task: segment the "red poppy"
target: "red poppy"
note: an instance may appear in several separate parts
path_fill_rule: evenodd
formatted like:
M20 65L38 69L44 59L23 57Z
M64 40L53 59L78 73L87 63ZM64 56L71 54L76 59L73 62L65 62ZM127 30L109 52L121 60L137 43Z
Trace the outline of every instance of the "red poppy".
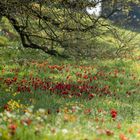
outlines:
M113 108L110 112L112 118L115 119L116 119L117 115L117 111L114 109Z
M95 80L97 80L97 77L95 76L92 78Z
M62 91L63 96L64 95L67 95L68 93L68 91Z
M114 134L113 131L109 130L104 131L106 132L106 135L111 136Z
M84 112L84 114L90 114L92 112L91 109L85 109Z
M121 139L119 140L128 140L128 139L124 134L120 134L119 138Z
M88 75L84 75L83 77L84 79L88 79Z
M89 100L90 99L94 98L94 93L93 95L92 93L88 95Z
M6 104L2 107L5 109L3 110L10 111L9 105L7 104Z
M17 127L17 125L15 124L10 124L8 128L10 129L11 136L12 135L14 135L16 131Z

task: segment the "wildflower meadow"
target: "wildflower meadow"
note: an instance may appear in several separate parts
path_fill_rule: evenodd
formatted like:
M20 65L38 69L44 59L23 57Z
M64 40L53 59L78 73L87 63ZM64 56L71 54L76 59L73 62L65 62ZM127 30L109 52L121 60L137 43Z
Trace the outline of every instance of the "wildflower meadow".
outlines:
M0 0L0 140L140 140L140 0Z
M0 90L1 94L0 103L0 139L3 140L71 140L102 140L106 139L129 140L135 140L140 139L139 110L140 107L139 102L140 97L139 92L140 80L136 69L137 65L129 61L122 63L120 61L112 62L111 61L95 63L70 63L66 61L62 63L53 64L52 62L44 61L40 62L32 61L22 66L18 64L10 65L2 65L0 73L0 83L1 87Z

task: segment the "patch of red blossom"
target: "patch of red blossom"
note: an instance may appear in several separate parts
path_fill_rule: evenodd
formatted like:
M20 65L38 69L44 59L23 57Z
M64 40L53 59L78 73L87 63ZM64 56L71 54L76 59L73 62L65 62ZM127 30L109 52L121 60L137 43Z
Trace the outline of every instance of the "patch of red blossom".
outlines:
M94 93L93 95L92 93L88 95L88 97L91 101L92 98L94 98Z
M129 140L124 134L120 134L119 136L120 140Z
M12 135L14 135L16 131L17 127L17 125L15 124L10 124L8 128L9 128L11 136Z
M7 104L6 104L2 107L5 109L3 110L10 111L9 105Z
M92 78L95 80L97 80L97 77L95 76Z
M88 79L88 75L84 75L83 77L84 79Z
M62 95L67 95L68 93L68 91L62 91Z
M86 109L85 111L84 109L84 114L90 114L92 112L91 109Z
M25 124L29 126L32 122L32 120L30 119L24 119L26 120L21 120L21 124Z
M114 109L113 108L110 112L112 118L115 119L116 119L117 115L117 111Z
M114 132L110 130L106 130L105 133L106 131L106 135L111 136L115 133Z
M121 129L121 124L119 122L117 125L118 130L119 129Z

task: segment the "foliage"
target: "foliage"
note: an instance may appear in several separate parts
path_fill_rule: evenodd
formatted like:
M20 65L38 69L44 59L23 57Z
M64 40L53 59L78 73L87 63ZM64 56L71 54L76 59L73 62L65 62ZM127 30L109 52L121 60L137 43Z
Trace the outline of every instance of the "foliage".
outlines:
M96 37L100 37L107 32L113 29L110 22L105 21L116 12L119 16L118 12L122 12L126 14L130 10L129 5L130 1L121 1L123 0L111 1L107 6L105 0L101 1L102 3L105 15L102 14L98 17L93 15L89 15L86 11L86 7L95 7L100 1L95 1L94 2L82 0L74 1L67 0L67 1L62 0L52 1L47 0L39 1L34 0L30 1L30 0L25 1L13 0L4 0L0 2L1 8L0 12L1 18L6 17L9 21L15 30L19 35L22 44L25 48L29 48L40 49L47 53L52 55L56 55L66 57L65 55L66 54L62 55L63 52L71 50L77 54L82 56L85 49L84 48L90 49L92 47L93 51L97 41ZM105 8L109 9L108 11L104 10ZM79 52L80 48L84 50ZM122 23L122 18L121 21Z

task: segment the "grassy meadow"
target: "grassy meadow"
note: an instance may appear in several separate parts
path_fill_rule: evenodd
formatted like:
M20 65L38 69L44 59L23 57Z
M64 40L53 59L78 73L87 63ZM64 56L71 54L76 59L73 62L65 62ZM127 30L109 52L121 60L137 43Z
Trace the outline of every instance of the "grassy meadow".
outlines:
M53 58L37 50L23 49L18 39L7 38L1 34L0 39L0 64L0 140L140 140L140 76L139 51L137 50L131 52L131 57L124 58L104 59L89 59L84 58L80 59L71 59ZM100 39L101 50L108 47L113 48L118 48L121 42L117 41L108 35ZM132 36L129 38L128 35L130 31L124 32L121 30L120 36L129 40ZM128 45L131 46L138 45L137 42L132 42ZM8 23L3 26L10 28ZM139 34L136 39L139 40ZM128 42L125 39L123 43ZM13 30L9 31L14 34ZM134 32L133 36L137 36ZM125 49L132 49L130 47ZM106 54L103 50L104 56ZM102 52L99 49L98 52Z
M140 106L139 102L140 98L139 91L140 82L139 77L139 65L131 60L111 60L81 61L77 62L77 61L48 58L47 60L36 60L13 62L15 60L9 61L3 61L0 67L0 92L1 96L0 101L0 139L3 140L71 140L104 140L113 139L120 140L135 140L140 139L140 114Z

